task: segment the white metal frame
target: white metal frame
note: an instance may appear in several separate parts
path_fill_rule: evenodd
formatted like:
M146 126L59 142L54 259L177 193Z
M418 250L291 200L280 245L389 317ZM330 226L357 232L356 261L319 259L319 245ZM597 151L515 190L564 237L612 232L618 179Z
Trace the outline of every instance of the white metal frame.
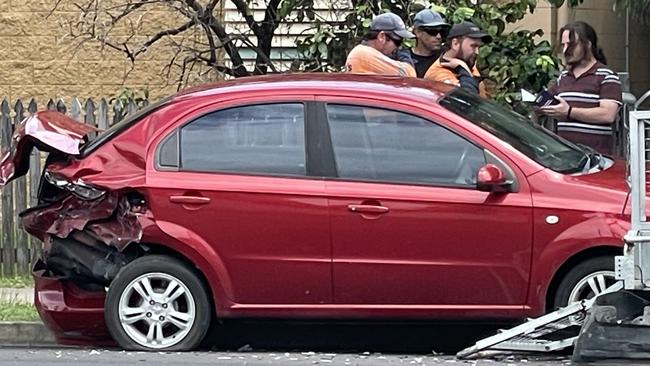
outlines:
M629 111L629 142L630 146L629 155L629 175L631 210L631 216L630 229L624 238L626 243L623 257L616 257L616 278L624 281L624 289L635 290L650 290L650 223L646 215L646 185L647 181L646 176L649 172L647 167L650 150L646 130L650 128L650 111Z

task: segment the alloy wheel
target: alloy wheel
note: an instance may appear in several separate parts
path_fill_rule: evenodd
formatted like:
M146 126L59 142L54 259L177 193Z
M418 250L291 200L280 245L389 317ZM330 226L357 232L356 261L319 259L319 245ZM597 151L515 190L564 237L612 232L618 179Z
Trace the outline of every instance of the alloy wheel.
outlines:
M196 306L194 298L186 285L175 277L165 273L156 272L143 274L129 283L121 294L119 301L119 318L122 328L133 341L144 347L152 349L159 349L171 347L184 339L191 330L196 318Z
M616 282L614 271L609 271L605 270L591 273L583 278L575 285L570 294L568 300L568 304L591 298L601 293Z
M584 300L590 299L598 295L616 282L614 271L604 270L591 273L580 280L573 288L569 296L567 305ZM583 323L586 318L586 314L583 313L569 317L568 320L572 323L579 326Z

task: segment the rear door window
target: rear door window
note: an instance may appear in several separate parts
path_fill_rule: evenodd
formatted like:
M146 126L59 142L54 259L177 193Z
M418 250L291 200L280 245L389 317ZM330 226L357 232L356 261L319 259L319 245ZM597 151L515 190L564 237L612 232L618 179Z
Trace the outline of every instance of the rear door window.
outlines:
M255 174L306 176L306 166L304 122L304 105L300 103L279 103L236 107L207 114L183 126L180 131L180 170L210 172L237 172Z

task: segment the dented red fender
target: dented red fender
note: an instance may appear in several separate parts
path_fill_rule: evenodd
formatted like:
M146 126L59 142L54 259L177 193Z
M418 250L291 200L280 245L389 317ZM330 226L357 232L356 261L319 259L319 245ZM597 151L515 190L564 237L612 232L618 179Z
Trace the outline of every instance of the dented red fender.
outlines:
M7 150L2 150L2 159L0 163L0 188L12 180L26 174L29 168L29 157L32 149L36 144L40 150L50 152L56 151L65 154L76 156L80 153L79 148L89 133L99 131L95 127L82 123L55 111L42 111L26 118L15 128L10 145Z

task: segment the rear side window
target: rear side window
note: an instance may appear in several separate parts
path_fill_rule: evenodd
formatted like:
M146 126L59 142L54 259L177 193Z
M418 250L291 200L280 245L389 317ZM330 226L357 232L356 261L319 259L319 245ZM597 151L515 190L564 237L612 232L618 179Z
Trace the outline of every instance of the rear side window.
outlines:
M180 131L180 169L188 171L219 172L238 172L255 174L288 175L306 176L306 162L304 140L304 105L300 103L281 103L238 107L214 112L203 116L183 126Z

